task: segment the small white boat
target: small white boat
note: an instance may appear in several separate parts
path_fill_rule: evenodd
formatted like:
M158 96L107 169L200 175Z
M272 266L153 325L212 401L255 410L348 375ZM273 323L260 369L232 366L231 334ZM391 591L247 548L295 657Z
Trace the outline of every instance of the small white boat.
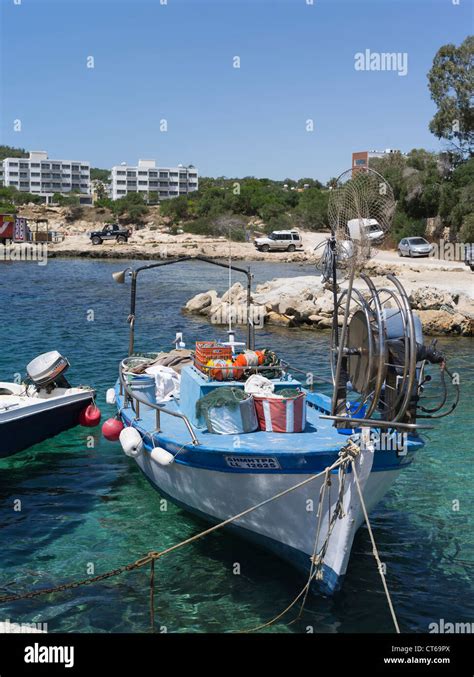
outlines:
M63 375L69 366L68 360L55 350L43 354L31 361L26 367L28 378L22 383L0 382L0 458L9 456L54 436L77 425L81 413L94 401L95 391L88 387L72 387Z

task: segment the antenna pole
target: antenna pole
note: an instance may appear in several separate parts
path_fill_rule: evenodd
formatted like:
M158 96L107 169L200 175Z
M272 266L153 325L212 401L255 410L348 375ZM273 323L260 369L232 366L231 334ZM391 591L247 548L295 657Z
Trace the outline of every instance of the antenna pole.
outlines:
M229 224L229 259L228 278L228 282L229 286L228 293L229 308L228 327L229 341L233 341L234 339L232 335L232 300L231 296L232 278L232 260L231 237L231 228Z
M337 317L337 313L335 312L337 307L337 271L336 248L336 241L335 234L333 231L330 240L330 246L332 253L332 274L333 296L334 313L333 316L333 327L335 342L338 346L338 337L339 333Z
M250 267L248 267L247 278L247 346L249 350L255 350L255 328L252 316L251 315L251 305L252 301L251 297L251 293L252 275L250 271Z
M343 323L341 330L339 342L337 343L338 347L336 369L331 411L333 416L337 415L341 413L341 408L345 413L346 399L346 393L347 373L345 363L344 349L346 338L353 284L356 269L352 267L349 278ZM334 310L334 321L337 325L337 308L335 305ZM338 421L334 424L338 427ZM345 424L339 424L341 428ZM341 383L341 375L343 378Z

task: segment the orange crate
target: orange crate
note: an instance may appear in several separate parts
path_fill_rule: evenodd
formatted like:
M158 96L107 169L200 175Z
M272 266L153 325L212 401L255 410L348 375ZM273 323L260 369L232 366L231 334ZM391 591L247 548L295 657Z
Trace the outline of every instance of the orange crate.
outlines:
M204 366L210 359L222 359L227 360L232 359L232 350L231 346L223 346L218 344L214 341L202 341L196 342L195 359L195 366L201 370L204 370Z

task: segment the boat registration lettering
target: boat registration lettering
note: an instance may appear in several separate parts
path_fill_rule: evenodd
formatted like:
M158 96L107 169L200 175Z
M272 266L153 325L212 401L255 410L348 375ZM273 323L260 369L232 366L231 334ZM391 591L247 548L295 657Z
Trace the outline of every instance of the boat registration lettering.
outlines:
M229 467L236 468L265 470L270 469L280 469L280 465L277 459L273 457L259 457L237 456L226 456L225 459Z

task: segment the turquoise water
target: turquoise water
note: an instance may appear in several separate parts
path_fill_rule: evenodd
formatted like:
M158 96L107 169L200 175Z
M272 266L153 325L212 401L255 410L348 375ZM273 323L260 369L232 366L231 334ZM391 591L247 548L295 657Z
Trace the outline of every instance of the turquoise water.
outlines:
M162 513L159 496L118 446L101 439L100 428L93 430L95 448L87 447L88 429L77 428L0 463L0 594L51 586L88 576L91 562L97 574L134 560L151 549L161 549L201 530L204 524L171 505ZM429 435L430 441L373 514L372 523L402 631L427 631L429 623L440 621L463 622L474 620L473 559L472 392L474 376L471 339L456 338L439 341L451 357L451 368L459 372L463 393L457 414L441 420ZM45 268L29 263L3 263L0 268L0 307L4 313L0 329L0 380L11 380L36 354L57 348L70 359L70 382L95 385L104 419L115 412L104 403L105 390L115 382L118 362L127 352L128 286L111 283L111 273L130 263L52 259ZM285 608L303 586L305 580L273 556L219 531L163 559L156 567L156 626L175 632L221 632L242 630L266 621ZM70 592L9 604L0 609L0 620L48 622L49 631L148 632L148 573L144 569ZM180 314L179 309L191 295L208 288L226 289L227 272L204 264L188 264L143 274L140 287L136 349L151 350L169 346L177 330L182 330L189 346L198 338L212 338L217 331L206 322ZM344 589L335 599L309 598L303 617L291 626L292 614L270 627L269 632L306 632L309 625L316 632L392 632L392 625L365 527L357 533ZM257 334L258 345L271 345L292 364L328 377L327 334L313 331L278 329ZM307 274L309 269L294 265L251 264L257 282L277 276ZM22 500L22 512L13 510L14 499ZM232 573L235 561L241 564L240 576Z

